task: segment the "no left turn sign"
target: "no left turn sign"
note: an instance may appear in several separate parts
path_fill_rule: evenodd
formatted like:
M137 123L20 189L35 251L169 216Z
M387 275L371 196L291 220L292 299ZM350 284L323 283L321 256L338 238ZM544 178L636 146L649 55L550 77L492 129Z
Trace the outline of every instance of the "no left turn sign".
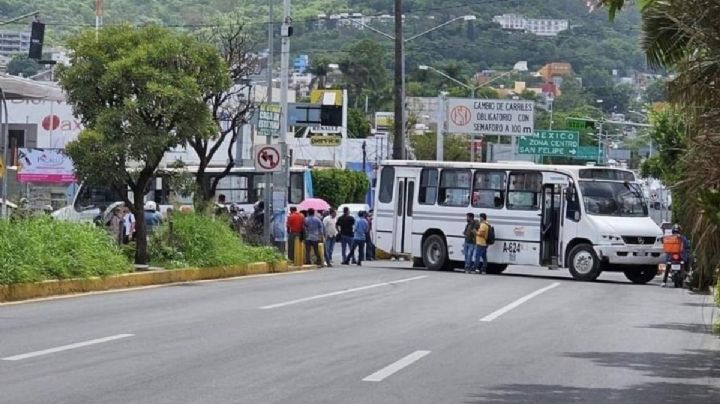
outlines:
M256 170L262 172L273 172L281 170L281 155L279 145L256 145L254 148L254 161Z

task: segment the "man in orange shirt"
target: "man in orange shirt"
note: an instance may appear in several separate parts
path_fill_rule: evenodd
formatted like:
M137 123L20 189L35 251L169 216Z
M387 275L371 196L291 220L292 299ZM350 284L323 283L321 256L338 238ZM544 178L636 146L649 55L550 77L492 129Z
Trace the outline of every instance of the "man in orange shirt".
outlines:
M302 214L298 212L296 207L290 207L290 213L287 220L288 240L288 257L291 262L294 260L295 250L295 240L301 237L304 227L305 218Z

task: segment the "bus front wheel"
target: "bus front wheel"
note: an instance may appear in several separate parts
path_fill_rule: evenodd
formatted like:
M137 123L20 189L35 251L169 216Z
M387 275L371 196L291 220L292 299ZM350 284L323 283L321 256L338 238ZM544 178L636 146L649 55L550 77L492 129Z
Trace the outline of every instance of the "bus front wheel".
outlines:
M600 262L592 246L588 244L579 244L572 248L568 256L569 268L570 272L574 279L584 281L593 281L597 279L601 273Z
M446 268L448 261L447 245L443 237L437 234L433 234L426 238L423 243L422 250L422 257L425 267L430 270L442 270Z
M657 267L653 266L649 266L638 269L628 269L624 271L626 278L635 284L645 284L649 282L655 278L657 274Z

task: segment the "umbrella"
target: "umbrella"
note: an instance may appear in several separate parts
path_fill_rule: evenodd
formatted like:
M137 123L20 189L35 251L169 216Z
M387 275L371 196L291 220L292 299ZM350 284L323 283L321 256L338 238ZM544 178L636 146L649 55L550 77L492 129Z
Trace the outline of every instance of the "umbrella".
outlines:
M327 210L331 207L327 202L322 199L318 198L308 198L303 201L298 205L298 209L303 210L313 209L317 211L322 211Z

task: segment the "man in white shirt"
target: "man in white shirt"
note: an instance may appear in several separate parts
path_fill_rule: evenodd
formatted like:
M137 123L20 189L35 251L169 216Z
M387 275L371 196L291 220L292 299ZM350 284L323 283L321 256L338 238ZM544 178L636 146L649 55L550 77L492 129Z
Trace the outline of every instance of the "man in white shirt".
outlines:
M124 244L128 244L131 240L132 241L135 230L136 221L135 217L126 205L123 209L124 238L123 239Z
M332 259L336 238L338 234L337 227L337 214L334 209L330 209L330 214L323 219L323 223L325 235L325 251L324 251L326 263L328 267L332 267Z

